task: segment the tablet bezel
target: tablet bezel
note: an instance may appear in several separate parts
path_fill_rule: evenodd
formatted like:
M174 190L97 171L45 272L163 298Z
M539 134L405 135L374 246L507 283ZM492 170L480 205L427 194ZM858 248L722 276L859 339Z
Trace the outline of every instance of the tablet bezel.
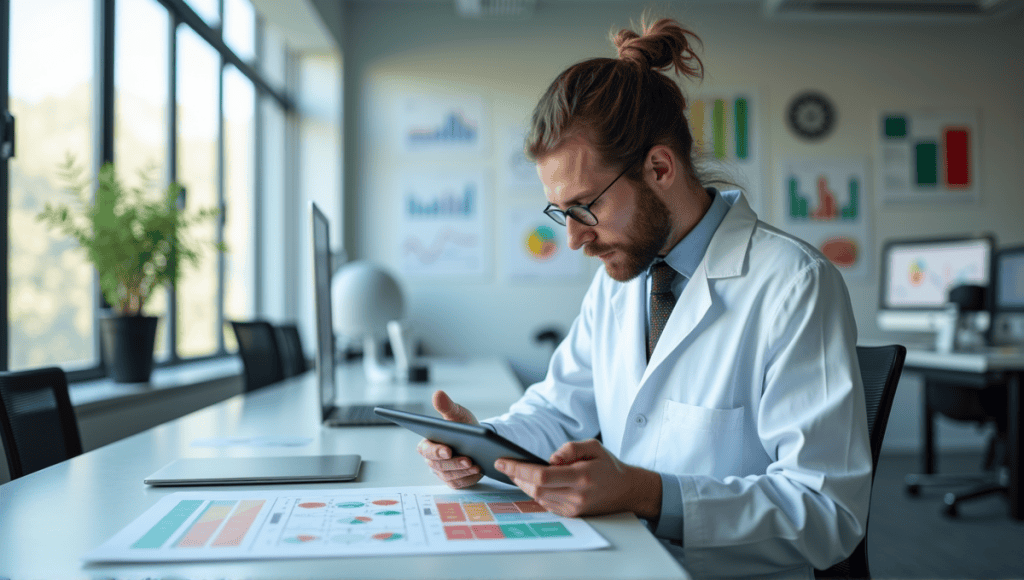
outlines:
M511 458L547 466L548 462L487 428L482 426L453 422L439 418L380 407L375 407L375 413L432 441L446 445L452 448L454 456L467 456L482 469L484 475L501 482L515 485L507 476L494 468L494 462L500 458Z

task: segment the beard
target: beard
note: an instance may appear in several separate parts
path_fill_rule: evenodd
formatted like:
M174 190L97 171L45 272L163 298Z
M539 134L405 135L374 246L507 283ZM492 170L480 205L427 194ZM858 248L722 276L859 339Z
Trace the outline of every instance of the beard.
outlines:
M620 244L608 245L588 244L586 250L587 255L599 256L618 249L620 255L605 263L606 271L611 278L620 282L626 282L636 277L650 266L666 243L671 230L668 208L645 182L636 184L637 207L632 218L625 228L626 241Z

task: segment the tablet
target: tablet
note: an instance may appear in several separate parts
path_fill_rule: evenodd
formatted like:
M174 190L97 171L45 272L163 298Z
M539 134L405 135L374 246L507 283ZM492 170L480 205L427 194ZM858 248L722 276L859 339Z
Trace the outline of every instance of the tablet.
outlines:
M432 441L447 445L452 448L454 456L466 456L479 466L485 475L499 481L515 485L508 477L494 468L494 462L500 458L510 458L543 465L549 465L547 461L539 457L483 426L453 422L438 418L380 407L375 407L375 413Z
M318 456L249 457L184 458L173 461L145 479L144 484L159 486L225 485L279 483L303 483L349 481L357 478L362 458L358 455L324 455Z

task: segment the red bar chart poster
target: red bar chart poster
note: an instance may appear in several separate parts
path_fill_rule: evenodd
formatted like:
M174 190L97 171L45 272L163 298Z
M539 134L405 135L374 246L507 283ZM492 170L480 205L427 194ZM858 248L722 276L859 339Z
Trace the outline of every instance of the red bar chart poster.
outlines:
M477 491L454 491L444 486L329 490L237 491L178 492L164 496L148 510L85 558L92 562L143 562L305 558L350 556L558 551L600 549L610 544L582 518L564 518L548 512L520 490L503 486L498 490L481 485Z
M877 183L880 199L885 202L977 202L980 190L978 179L979 143L979 125L977 112L886 111L879 114L878 143L878 155L879 169Z
M780 195L776 197L781 205L782 229L810 243L825 255L843 274L849 280L870 276L873 251L871 247L871 206L868 202L867 171L865 161L809 158L784 162L781 166Z

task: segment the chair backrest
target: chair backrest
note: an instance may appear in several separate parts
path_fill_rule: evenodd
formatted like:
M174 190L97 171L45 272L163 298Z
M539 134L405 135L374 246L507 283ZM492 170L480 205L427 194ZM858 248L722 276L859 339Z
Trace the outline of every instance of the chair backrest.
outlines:
M0 431L12 480L82 454L79 430L69 397L67 380L62 368L51 367L17 372L0 372Z
M896 389L901 375L907 349L899 344L876 347L856 347L857 355L864 388L872 462L872 484ZM866 548L867 539L866 535L848 558L826 570L815 570L815 578L852 578L865 579L870 578Z
M281 362L281 357L274 328L269 322L258 320L252 321L231 321L231 325L234 331L237 341L244 368L244 389L246 393L280 381L285 378Z
M305 356L298 327L294 324L280 324L275 327L278 345L280 349L282 367L285 378L304 373L309 369Z

